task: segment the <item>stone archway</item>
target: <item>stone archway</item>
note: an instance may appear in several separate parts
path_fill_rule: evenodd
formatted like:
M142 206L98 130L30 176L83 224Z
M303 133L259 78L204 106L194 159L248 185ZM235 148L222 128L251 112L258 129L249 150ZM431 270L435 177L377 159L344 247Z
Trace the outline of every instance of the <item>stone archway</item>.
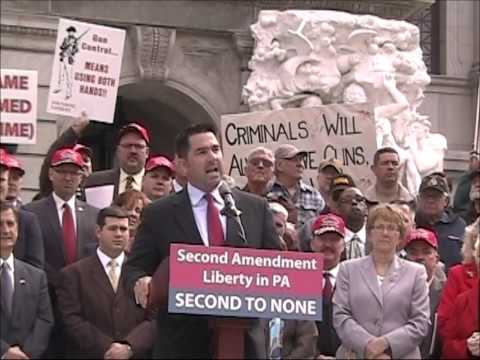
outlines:
M149 80L124 85L119 88L118 95L120 103L118 110L118 125L129 122L139 122L147 127L151 136L151 153L156 154L163 154L173 158L174 152L174 140L179 131L193 123L216 123L216 114L205 104L198 103L202 99L193 99L194 94L188 94L179 86L159 81Z

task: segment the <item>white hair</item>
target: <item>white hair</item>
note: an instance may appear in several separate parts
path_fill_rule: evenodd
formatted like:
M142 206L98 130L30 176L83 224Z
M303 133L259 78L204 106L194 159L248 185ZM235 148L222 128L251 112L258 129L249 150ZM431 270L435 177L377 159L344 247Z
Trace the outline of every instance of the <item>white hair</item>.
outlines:
M282 205L280 203L274 202L270 202L269 205L270 210L275 214L280 214L284 215L285 218L288 218L288 212L286 208Z

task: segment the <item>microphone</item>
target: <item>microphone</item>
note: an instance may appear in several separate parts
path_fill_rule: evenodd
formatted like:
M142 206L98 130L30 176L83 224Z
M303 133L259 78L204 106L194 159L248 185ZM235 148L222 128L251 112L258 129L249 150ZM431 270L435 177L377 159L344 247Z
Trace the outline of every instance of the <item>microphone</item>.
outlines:
M224 207L221 211L221 214L226 216L234 220L237 224L239 228L239 234L238 234L242 241L244 245L247 245L246 237L243 225L240 216L243 213L236 207L235 200L232 195L232 192L229 186L226 182L222 182L219 188L219 193L224 201Z

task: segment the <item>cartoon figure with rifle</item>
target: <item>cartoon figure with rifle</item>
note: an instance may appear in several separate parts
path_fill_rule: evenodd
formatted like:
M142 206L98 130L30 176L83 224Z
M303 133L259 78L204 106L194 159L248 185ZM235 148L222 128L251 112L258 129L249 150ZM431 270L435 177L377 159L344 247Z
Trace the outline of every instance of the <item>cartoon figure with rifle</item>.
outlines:
M80 40L90 29L88 29L82 34L78 37L75 36L76 32L76 28L73 26L71 26L66 29L67 35L60 46L59 61L60 59L59 73L58 78L57 87L54 91L55 94L61 92L63 83L65 86L65 99L67 100L72 97L73 75L73 67L75 60L75 56L79 51L78 44Z

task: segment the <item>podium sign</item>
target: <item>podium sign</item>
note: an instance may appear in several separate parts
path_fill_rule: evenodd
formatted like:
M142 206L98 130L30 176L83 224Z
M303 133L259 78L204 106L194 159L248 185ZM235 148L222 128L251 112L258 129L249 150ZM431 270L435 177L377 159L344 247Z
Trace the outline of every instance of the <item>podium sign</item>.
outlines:
M172 244L170 248L170 275L168 309L170 313L180 313L238 317L265 318L279 317L283 319L314 320L322 320L322 301L323 259L321 254L262 250L243 248L212 247Z

